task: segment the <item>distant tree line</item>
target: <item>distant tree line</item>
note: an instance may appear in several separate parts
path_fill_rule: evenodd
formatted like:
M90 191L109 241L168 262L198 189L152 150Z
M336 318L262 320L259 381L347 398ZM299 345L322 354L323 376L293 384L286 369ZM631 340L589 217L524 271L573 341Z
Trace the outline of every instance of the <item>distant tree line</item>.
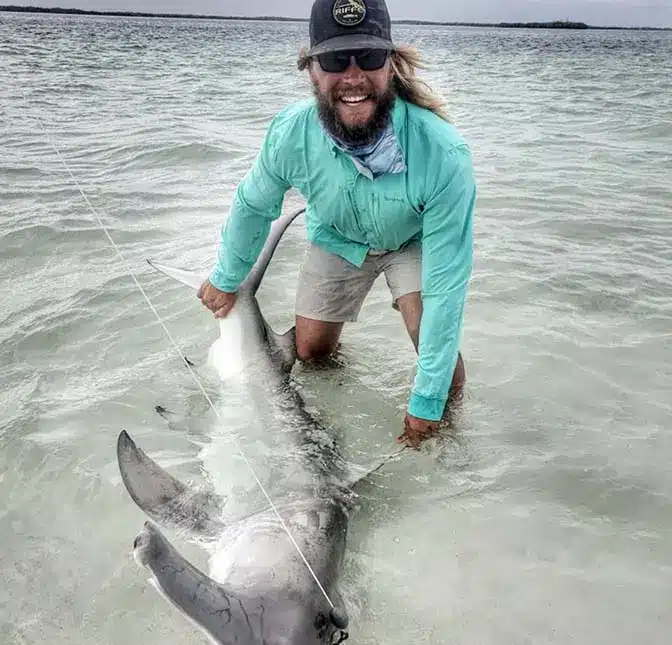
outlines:
M138 12L120 11L99 11L67 8L33 7L9 5L0 7L0 11L13 12L63 14L82 15L162 18L219 20L233 20L307 22L308 18L294 18L278 16L233 16ZM667 31L671 28L639 27L615 27L593 26L585 23L563 20L559 20L548 22L512 22L488 23L466 22L446 22L419 20L392 20L398 24L450 26L549 29L626 29Z
M513 23L499 23L497 27L522 28L542 28L565 29L589 29L590 27L588 24L580 22L565 21L561 21L546 22Z
M585 23L568 21L534 22L510 22L491 23L469 22L447 22L414 20L398 20L393 22L401 24L436 25L480 27L515 28L542 28L546 29L550 28L561 29L585 29L602 28L600 27L593 27Z
M301 19L271 16L255 17L244 17L213 15L207 15L175 13L154 13L122 11L100 11L69 8L10 6L0 6L0 11L35 13L107 16L136 17L161 18L200 19L229 20L258 20L281 21L300 21Z

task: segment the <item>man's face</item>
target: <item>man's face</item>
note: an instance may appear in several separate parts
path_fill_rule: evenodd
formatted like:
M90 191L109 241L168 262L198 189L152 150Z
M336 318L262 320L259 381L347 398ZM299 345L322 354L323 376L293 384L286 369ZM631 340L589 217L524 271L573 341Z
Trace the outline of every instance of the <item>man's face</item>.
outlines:
M364 52L341 52L331 55L330 62L320 56L311 63L310 74L319 108L320 116L327 129L339 139L351 145L364 144L374 140L379 132L386 126L395 96L392 84L392 72L389 59L376 50L367 52L359 61L356 56ZM376 64L376 56L380 62L384 56L384 62L380 68L368 71L363 70L360 66L369 67ZM318 58L321 58L327 70L331 69L340 62L341 67L348 66L343 71L325 71Z

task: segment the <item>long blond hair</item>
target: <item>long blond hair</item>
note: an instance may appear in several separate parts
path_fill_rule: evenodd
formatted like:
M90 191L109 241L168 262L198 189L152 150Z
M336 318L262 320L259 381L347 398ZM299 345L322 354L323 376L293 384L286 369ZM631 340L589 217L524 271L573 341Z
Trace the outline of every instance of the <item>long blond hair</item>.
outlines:
M395 91L399 97L408 102L429 110L444 120L450 122L450 118L445 107L445 101L431 90L430 86L417 76L417 69L427 69L419 52L415 47L408 45L398 45L389 57L393 75L392 83ZM312 59L307 54L305 47L300 53L297 62L298 69L302 71L310 67Z

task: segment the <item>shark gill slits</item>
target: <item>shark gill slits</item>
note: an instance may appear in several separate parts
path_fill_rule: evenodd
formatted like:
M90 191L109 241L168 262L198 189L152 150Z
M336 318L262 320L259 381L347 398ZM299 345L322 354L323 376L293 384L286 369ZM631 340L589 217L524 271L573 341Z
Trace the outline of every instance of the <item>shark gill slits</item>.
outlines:
M316 616L314 624L316 630L322 629L327 623L327 620L324 614L320 613Z

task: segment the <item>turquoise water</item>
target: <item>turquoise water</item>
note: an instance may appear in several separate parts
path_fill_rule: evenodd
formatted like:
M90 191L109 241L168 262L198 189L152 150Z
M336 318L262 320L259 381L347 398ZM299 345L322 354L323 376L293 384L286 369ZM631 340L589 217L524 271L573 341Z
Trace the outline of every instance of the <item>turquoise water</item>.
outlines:
M418 45L432 64L424 76L447 97L454 120L473 146L478 180L477 257L462 341L470 381L456 436L389 464L364 492L359 510L352 517L343 583L353 643L512 644L669 642L672 562L672 366L672 34L660 32L567 32L398 26L395 38ZM129 553L143 518L118 479L115 439L123 427L155 458L184 480L210 476L223 491L248 487L251 481L225 436L233 430L245 441L246 414L232 407L222 428L96 223L92 208L105 223L184 353L201 367L217 329L193 294L149 271L145 258L207 271L234 186L249 166L271 116L289 100L306 96L310 88L293 64L305 37L305 24L0 15L0 581L0 641L10 643L205 643L204 639L150 587ZM347 456L359 464L394 451L413 372L414 353L381 280L344 336L342 369L296 374L309 406L343 436ZM259 297L263 311L280 332L291 325L296 276L305 245L301 221L284 240ZM179 535L170 535L180 550L202 567L204 554ZM153 411L156 404L173 411L167 422ZM286 209L301 207L301 196L289 194ZM216 400L227 408L226 390Z

